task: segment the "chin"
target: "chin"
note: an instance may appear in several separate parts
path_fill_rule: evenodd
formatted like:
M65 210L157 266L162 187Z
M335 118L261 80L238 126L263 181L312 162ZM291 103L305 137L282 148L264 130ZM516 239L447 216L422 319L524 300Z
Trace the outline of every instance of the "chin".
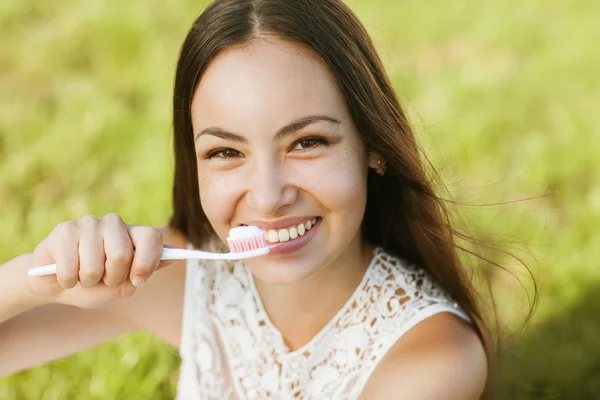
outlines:
M296 257L289 255L284 257L279 256L275 257L267 256L245 261L245 264L257 279L267 284L278 285L283 285L292 284L303 281L316 273L323 267L323 263L316 259L315 257L298 255Z

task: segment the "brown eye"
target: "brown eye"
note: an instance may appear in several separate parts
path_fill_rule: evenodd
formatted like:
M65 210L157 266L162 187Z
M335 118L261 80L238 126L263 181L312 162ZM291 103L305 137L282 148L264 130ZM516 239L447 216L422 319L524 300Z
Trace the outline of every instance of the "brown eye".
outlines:
M212 152L208 154L207 159L219 158L224 159L229 159L239 157L241 156L241 153L235 150L230 148L225 148L227 149L219 149Z
M306 138L300 140L295 143L292 149L292 150L301 151L305 151L312 148L316 147L320 145L326 144L326 141L322 139L318 138Z

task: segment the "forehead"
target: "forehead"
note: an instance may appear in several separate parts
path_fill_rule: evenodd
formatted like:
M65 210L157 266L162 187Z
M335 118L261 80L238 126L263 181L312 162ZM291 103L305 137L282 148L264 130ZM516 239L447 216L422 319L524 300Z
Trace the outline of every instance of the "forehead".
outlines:
M232 125L261 122L267 125L283 125L294 119L310 114L330 113L339 118L346 118L345 102L330 71L316 54L300 45L271 38L267 40L260 39L250 45L228 49L217 57L206 70L195 92L192 104L192 118L194 127L227 123ZM265 129L273 129L265 125Z

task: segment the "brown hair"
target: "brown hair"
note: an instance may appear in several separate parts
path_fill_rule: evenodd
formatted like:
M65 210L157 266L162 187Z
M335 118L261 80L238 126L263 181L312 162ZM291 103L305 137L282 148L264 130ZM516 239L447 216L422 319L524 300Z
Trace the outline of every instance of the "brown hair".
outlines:
M458 256L457 249L466 250L455 242L455 237L470 238L453 229L445 202L434 193L434 179L428 177L413 131L366 30L348 7L340 0L217 0L208 7L194 23L182 46L176 74L174 94L174 121L175 181L173 191L174 208L170 225L184 233L194 246L203 246L214 233L200 205L190 109L193 94L202 75L209 64L220 52L233 46L246 44L261 36L271 35L306 46L319 55L332 72L345 98L354 122L366 145L386 160L387 170L383 176L369 171L366 212L363 223L364 239L428 271L471 317L486 349L491 368L493 352L486 323Z

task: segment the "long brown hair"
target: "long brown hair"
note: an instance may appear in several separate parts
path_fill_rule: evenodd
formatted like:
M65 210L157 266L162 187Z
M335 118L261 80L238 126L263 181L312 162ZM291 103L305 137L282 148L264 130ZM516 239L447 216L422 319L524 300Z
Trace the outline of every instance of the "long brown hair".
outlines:
M244 45L261 36L272 35L307 47L319 55L332 72L344 96L354 122L367 147L383 157L388 169L382 177L370 170L368 177L367 205L363 225L364 239L429 272L437 281L471 317L486 349L491 368L494 353L486 323L458 255L458 249L465 250L454 241L458 233L454 228L445 203L434 191L436 174L428 173L412 129L371 40L364 27L350 9L340 0L217 0L208 7L194 23L182 46L176 74L173 102L174 106L174 132L175 174L171 226L185 234L193 245L202 247L214 233L200 205L190 109L193 94L203 73L211 61L221 52L233 46ZM461 239L469 238L460 234Z

